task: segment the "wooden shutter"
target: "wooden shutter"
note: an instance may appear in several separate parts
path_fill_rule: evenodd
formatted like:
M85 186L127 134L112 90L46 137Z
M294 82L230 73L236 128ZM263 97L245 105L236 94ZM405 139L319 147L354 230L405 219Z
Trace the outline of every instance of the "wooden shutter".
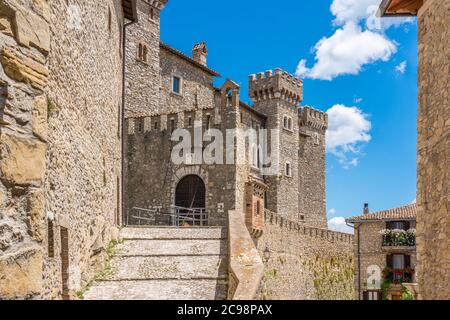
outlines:
M410 228L410 221L405 221L404 224L405 231L409 230Z
M363 300L369 300L369 292L368 291L364 291L363 294Z
M393 229L393 223L391 222L386 222L386 229L391 230Z
M392 269L393 267L393 256L391 255L387 255L386 258L386 263L387 267Z
M409 255L404 255L405 265L405 267L406 269L411 268L411 256Z

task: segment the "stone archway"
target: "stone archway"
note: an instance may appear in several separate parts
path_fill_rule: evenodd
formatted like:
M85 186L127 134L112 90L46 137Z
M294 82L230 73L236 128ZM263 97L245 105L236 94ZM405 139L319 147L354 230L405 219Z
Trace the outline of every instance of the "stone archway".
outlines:
M175 190L175 206L184 208L193 209L191 208L200 209L206 209L206 188L205 184L201 178L197 175L187 175L180 180Z

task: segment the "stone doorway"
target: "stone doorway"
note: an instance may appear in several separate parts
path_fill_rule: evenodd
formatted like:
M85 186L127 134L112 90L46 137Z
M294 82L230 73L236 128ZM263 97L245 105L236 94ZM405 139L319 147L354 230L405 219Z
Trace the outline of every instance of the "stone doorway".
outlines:
M176 188L175 195L175 206L185 208L205 209L206 205L206 189L205 184L199 176L195 175L188 175L181 179L178 184Z

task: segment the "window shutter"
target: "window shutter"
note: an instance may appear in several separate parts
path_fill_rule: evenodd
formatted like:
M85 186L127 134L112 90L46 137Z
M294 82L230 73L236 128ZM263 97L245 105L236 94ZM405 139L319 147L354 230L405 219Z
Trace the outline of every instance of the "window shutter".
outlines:
M405 221L404 223L405 231L409 230L410 228L410 221Z
M364 291L363 294L363 300L369 300L369 292L368 291Z
M411 268L411 257L410 255L406 255L404 256L405 262L405 267L406 269Z
M386 263L387 267L392 269L393 267L393 256L391 255L387 255L386 258Z
M393 229L393 223L391 222L386 222L386 229L391 230Z

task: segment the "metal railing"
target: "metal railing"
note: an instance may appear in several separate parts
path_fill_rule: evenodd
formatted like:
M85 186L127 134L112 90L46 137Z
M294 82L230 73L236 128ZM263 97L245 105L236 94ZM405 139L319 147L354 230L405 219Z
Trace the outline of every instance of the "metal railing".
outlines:
M382 246L385 247L412 247L416 246L416 236L414 235L406 235L402 237L398 237L390 235L383 235L382 238Z
M209 225L209 211L204 208L186 208L175 206L171 206L171 222L172 226L181 227L186 226L201 227Z
M126 225L129 226L131 221L134 225L140 226L144 225L154 225L156 221L156 216L160 214L161 214L160 209L147 209L135 207L128 211L128 213L126 217Z

